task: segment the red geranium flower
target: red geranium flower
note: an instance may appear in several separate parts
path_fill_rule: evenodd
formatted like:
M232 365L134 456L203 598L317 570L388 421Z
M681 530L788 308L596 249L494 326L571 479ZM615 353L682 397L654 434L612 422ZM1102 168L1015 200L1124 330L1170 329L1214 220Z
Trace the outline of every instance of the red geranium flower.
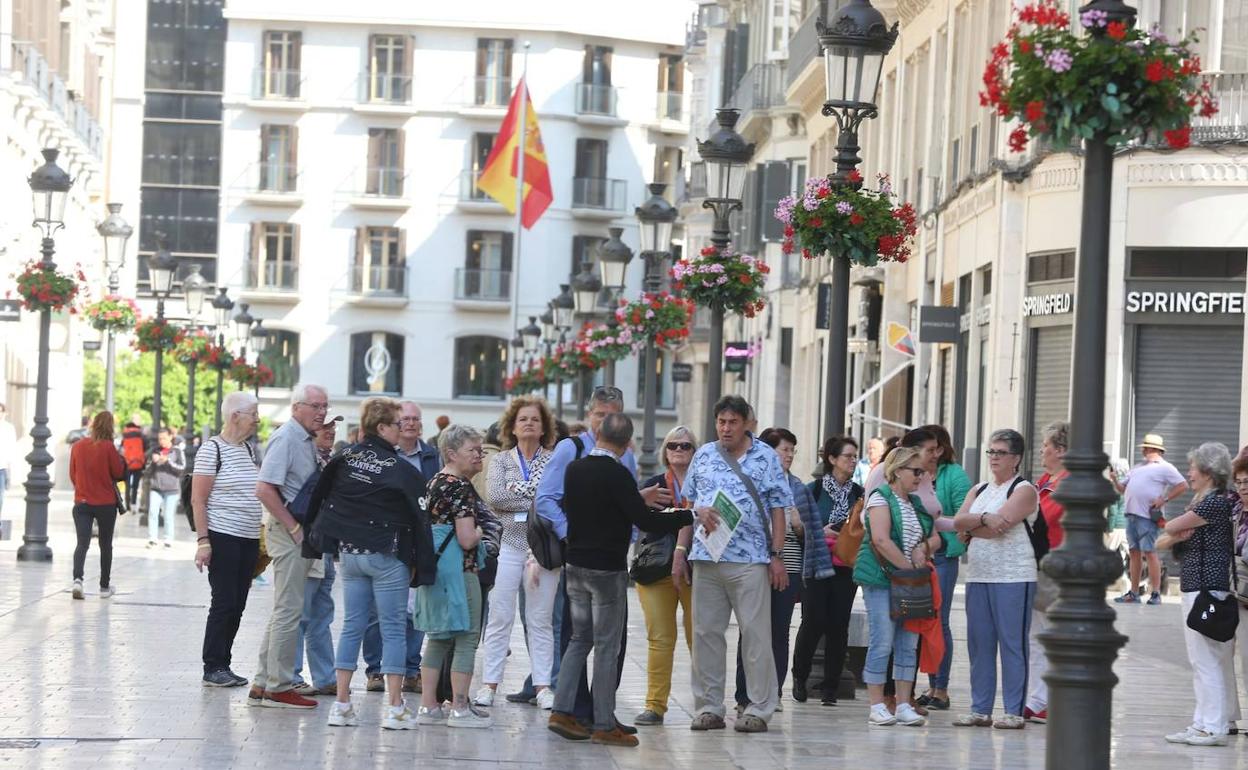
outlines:
M863 180L862 174L856 169L851 169L848 173L846 177L851 183L857 183Z
M1026 119L1029 122L1034 122L1043 118L1045 110L1045 102L1036 100L1027 102L1025 109Z
M1111 39L1120 41L1126 37L1127 31L1126 25L1120 21L1113 21L1108 24L1106 32Z
M865 221L863 217L859 213L855 213L850 216L850 223L855 226L860 225Z
M1177 129L1169 130L1164 131L1164 138L1170 148L1174 149L1182 149L1190 146L1191 126L1185 126Z

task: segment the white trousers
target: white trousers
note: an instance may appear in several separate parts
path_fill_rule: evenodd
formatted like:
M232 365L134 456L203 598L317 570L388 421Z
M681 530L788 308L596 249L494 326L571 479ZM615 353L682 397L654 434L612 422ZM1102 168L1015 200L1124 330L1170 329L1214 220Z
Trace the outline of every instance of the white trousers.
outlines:
M1237 722L1242 719L1237 687L1237 683L1241 681L1244 683L1245 693L1248 694L1248 608L1241 604L1239 608L1239 623L1236 634L1235 644L1238 652L1239 672L1238 680L1233 674L1229 685L1230 715L1228 719L1233 722Z
M1238 703L1234 672L1234 641L1216 642L1187 627L1185 620L1199 592L1182 592L1182 603L1184 623L1184 635L1190 663L1192 667L1195 704L1192 727L1214 734L1227 734L1230 722L1236 718ZM1215 596L1223 592L1214 592Z
M483 641L484 657L482 678L485 683L498 685L502 681L515 619L517 595L522 585L525 593L528 650L531 663L532 680L535 687L549 687L555 652L552 618L554 603L560 576L560 570L549 571L535 565L537 577L536 585L525 579L527 552L504 543L500 551L495 583L489 594L489 615Z
M1047 672L1048 664L1044 646L1038 639L1037 635L1048 630L1049 625L1046 612L1033 609L1030 629L1028 687L1026 707L1037 713L1047 710L1047 684L1042 676Z

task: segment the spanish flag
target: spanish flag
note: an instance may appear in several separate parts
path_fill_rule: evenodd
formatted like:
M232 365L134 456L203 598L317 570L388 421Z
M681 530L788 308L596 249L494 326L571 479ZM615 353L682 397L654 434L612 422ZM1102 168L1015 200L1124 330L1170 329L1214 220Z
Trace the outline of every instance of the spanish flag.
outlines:
M511 98L509 108L484 168L477 182L477 187L504 206L510 213L515 213L517 180L520 158L518 151L520 140L519 122L522 108L525 116L523 173L524 177L521 216L523 228L531 229L550 204L553 197L548 167L537 118L527 91L525 80L521 78Z

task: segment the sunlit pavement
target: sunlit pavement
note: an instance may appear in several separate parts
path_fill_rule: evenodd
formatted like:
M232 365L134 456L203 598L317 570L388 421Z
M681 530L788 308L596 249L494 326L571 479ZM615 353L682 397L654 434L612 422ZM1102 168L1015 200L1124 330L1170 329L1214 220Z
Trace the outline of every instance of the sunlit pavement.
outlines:
M0 657L11 671L0 711L0 766L7 767L444 767L647 768L936 768L1042 768L1047 727L1030 725L1020 733L951 727L951 718L968 706L969 696L960 590L955 607L955 657L952 712L936 712L926 728L867 728L864 695L834 708L794 703L788 693L767 734L691 733L689 658L682 642L678 647L672 702L665 727L641 728L639 749L613 748L565 741L545 729L546 713L525 705L502 704L492 710L497 725L488 731L424 727L406 733L380 730L383 695L363 692L362 673L354 683L361 726L331 729L325 722L331 698L311 713L245 707L245 690L201 688L200 648L208 597L207 580L192 565L193 540L180 520L181 544L149 551L135 516L125 515L118 527L113 573L119 594L108 601L97 598L98 551L93 548L87 560L87 599L73 602L69 593L73 537L68 498L58 491L52 506L52 564L20 564L14 559L22 531L23 500L10 494L3 515L13 521L14 539L0 543ZM1163 607L1120 607L1118 628L1132 638L1115 665L1121 682L1114 694L1114 768L1248 768L1248 737L1231 737L1227 748L1168 746L1161 736L1188 725L1193 699L1177 597L1167 597ZM646 645L642 614L634 599L630 609L628 660L618 699L618 716L628 723L644 706ZM235 671L249 677L272 598L268 586L256 586L235 649ZM517 690L528 668L518 623L502 692Z

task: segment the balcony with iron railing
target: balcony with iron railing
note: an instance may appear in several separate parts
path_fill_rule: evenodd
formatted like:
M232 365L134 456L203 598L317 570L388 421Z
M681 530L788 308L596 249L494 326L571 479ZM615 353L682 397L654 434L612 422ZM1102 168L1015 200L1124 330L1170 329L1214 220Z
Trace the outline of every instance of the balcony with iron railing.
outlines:
M244 291L253 294L290 294L297 298L298 284L298 265L293 261L257 260L248 260L244 267Z
M741 115L737 131L748 138L756 120L767 115L770 109L784 105L786 101L784 82L785 69L783 63L771 62L763 62L751 66L742 77L725 106L737 109ZM708 135L713 134L718 127L717 121L712 121L708 127Z
M659 121L670 121L678 123L682 122L684 112L683 107L684 93L675 91L659 91L656 95L656 116Z
M512 77L476 76L471 81L472 105L480 107L506 108L510 101L512 90Z
M368 70L361 73L358 83L358 100L357 111L403 111L409 109L412 101L412 86L413 78L409 75Z
M618 91L614 86L607 84L578 83L576 93L576 113L580 116L607 118L615 118L617 114L617 107Z
M702 161L695 161L690 163L687 176L684 180L682 193L678 200L685 201L691 201L707 197L707 187L706 164Z
M91 154L98 158L102 157L103 143L103 130L85 105L75 97L67 85L53 70L51 66L32 42L13 42L11 72L17 75L21 84L33 89L51 111L63 119L66 125Z
M404 197L406 186L407 171L401 167L381 166L357 167L339 189L340 196L345 197L347 204L357 208L368 209L384 209L395 210L410 207L410 200Z
M298 101L302 100L303 84L306 77L299 69L277 69L261 67L254 70L252 94L253 99L266 100Z
M349 269L348 299L358 304L376 304L384 306L395 304L406 304L407 298L406 264L390 265L364 265L356 264Z
M590 177L573 177L573 196L572 209L574 214L586 216L613 218L623 213L626 207L627 189L627 180Z
M275 205L296 206L302 204L302 194L300 190L300 169L294 164L277 161L260 161L249 166L244 177L243 191L246 198L253 202Z
M791 88L811 63L821 58L822 51L816 26L820 18L819 7L817 3L815 8L810 12L794 33L788 44L788 56L784 88Z
M457 268L455 274L455 292L454 297L457 302L469 303L475 306L487 306L491 308L509 308L511 293L511 271L498 269Z
M1194 142L1240 141L1248 139L1248 72L1210 72L1205 74L1211 82L1212 92L1219 105L1218 113L1208 118L1193 115L1192 120L1193 133L1192 138Z
M457 203L461 209L485 213L507 213L505 208L477 186L482 170L467 169L460 173L459 179Z
M709 28L723 25L728 19L727 9L717 4L703 4L698 7L686 28L685 52L689 53L705 45Z

